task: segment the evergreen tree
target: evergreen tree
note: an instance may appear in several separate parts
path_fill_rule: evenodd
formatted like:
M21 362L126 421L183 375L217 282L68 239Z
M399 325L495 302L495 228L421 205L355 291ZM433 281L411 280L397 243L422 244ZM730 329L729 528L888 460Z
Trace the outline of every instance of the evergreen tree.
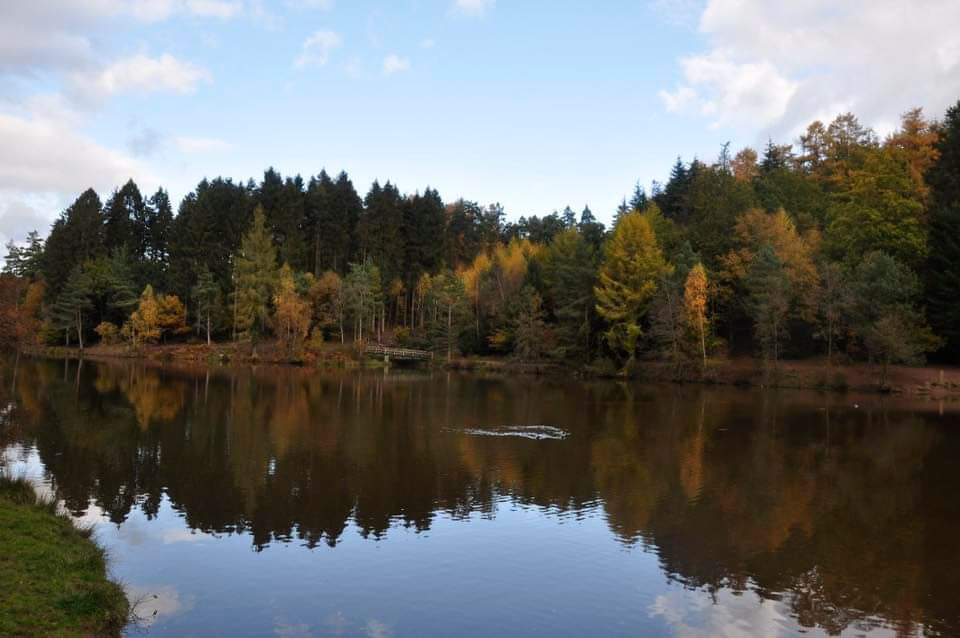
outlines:
M364 340L364 329L368 339L379 339L379 333L382 302L382 288L380 272L376 265L369 261L359 264L355 263L350 265L350 270L343 282L343 291L344 305L347 313L352 319L354 327L354 339L359 342Z
M686 223L687 214L686 199L689 186L691 182L694 170L693 166L689 169L683 164L682 159L678 156L674 165L671 170L670 177L662 192L654 198L666 218Z
M158 284L165 283L170 257L169 247L174 217L168 193L161 188L147 201L145 209L146 219L144 260L140 268L140 279Z
M531 286L526 286L519 292L518 303L518 309L512 321L512 326L514 346L513 354L522 360L527 361L540 359L544 353L546 345L545 341L546 331L545 317L541 297Z
M676 370L680 368L688 354L686 346L686 311L684 303L686 281L691 270L698 262L698 257L691 247L689 241L684 241L669 255L672 268L663 272L658 283L657 291L651 306L651 336L657 349L669 360Z
M103 228L105 248L109 251L125 248L137 262L143 258L146 252L148 235L145 205L142 195L134 181L130 180L112 195L104 207L104 221Z
M252 214L252 193L246 186L234 184L231 180L218 178L212 181L203 180L194 191L184 198L172 226L168 242L169 266L166 278L168 289L184 298L188 297L193 286L196 282L196 275L204 264L214 276L223 291L233 288L233 257L238 250L243 236L249 228Z
M41 272L43 252L43 241L39 237L38 231L34 230L28 234L25 246L20 247L12 239L6 244L7 252L4 265L3 272L22 278L36 278Z
M818 296L818 330L815 336L826 340L828 363L832 361L836 338L843 333L848 319L851 300L847 270L838 262L823 259L818 267L820 283L820 288Z
M596 250L577 230L570 229L559 234L543 253L542 270L549 305L557 321L558 356L588 361L591 353L591 332L594 307L593 287L595 278Z
M785 326L791 298L790 281L783 264L770 244L764 244L751 262L745 282L748 295L746 301L748 312L753 321L755 333L766 362L772 362L776 368L781 352L781 344L789 335Z
M211 345L211 335L216 323L216 317L222 303L222 291L209 269L203 264L198 275L196 284L192 290L192 298L196 312L197 327L205 330L207 345Z
M583 238L595 251L599 251L602 246L605 234L605 229L604 224L598 222L589 207L585 206L581 214L579 223L577 227L579 233Z
M939 345L938 340L929 329L922 314L916 304L920 289L919 279L914 272L894 258L881 252L873 252L866 255L854 270L851 283L852 300L850 314L850 324L854 334L865 348L871 360L882 364L881 384L885 384L887 367L892 363L916 364L920 361L923 353L933 350Z
M925 175L930 187L931 208L929 238L929 259L926 265L926 283L928 311L931 324L937 333L945 337L948 353L955 357L960 355L960 263L960 100L947 111L941 129L940 139L936 147L940 157Z
M462 280L453 271L445 270L432 279L427 297L430 314L428 329L432 347L435 351L446 352L447 361L452 359L454 351L458 349L459 337L469 318L469 304Z
M69 346L71 329L76 332L80 349L84 348L84 316L93 306L90 299L91 291L90 280L80 265L74 267L56 299L52 309L52 320L55 327L64 331L65 339L65 345Z
M46 242L42 262L42 271L48 286L47 291L51 299L55 299L76 266L87 260L104 253L101 202L95 191L87 189L77 199L54 223Z
M641 212L646 209L648 202L647 195L644 188L638 180L635 184L633 193L628 205L630 210L638 212Z

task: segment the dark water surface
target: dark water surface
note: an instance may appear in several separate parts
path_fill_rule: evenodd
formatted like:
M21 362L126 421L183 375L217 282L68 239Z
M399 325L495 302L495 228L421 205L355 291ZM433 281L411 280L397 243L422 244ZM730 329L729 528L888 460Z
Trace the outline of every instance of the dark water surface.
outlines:
M24 360L0 368L0 438L10 471L29 474L55 493L76 517L97 524L97 537L109 548L113 573L140 602L141 625L128 633L151 636L521 636L960 635L960 417L955 406L928 401L813 393L661 386L420 372L321 372L293 369L189 371L132 364Z

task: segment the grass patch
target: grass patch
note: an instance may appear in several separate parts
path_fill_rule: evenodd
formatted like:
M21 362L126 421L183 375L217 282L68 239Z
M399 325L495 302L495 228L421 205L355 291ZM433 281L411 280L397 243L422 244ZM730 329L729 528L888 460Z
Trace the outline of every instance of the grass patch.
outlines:
M91 529L78 529L68 516L58 514L55 503L38 500L32 486L25 480L0 477L0 608L0 635L13 637L38 636L60 637L75 636L119 636L129 617L130 606L121 587L107 578L105 553L91 538Z

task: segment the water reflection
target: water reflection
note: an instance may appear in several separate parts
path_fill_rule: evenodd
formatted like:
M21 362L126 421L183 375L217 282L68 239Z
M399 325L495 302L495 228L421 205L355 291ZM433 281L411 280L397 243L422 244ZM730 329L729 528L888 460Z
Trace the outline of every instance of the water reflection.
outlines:
M653 622L645 631L654 634L787 633L806 628L833 635L844 632L943 635L960 634L960 553L954 548L960 524L955 463L960 447L957 416L872 398L856 408L851 397L796 393L777 395L743 390L632 386L612 383L481 377L442 373L323 373L293 369L189 371L137 365L19 360L16 370L3 368L3 392L13 407L0 413L7 442L35 451L53 488L77 517L96 509L114 524L127 552L241 541L258 552L287 545L335 548L358 533L369 546L400 547L403 529L432 542L439 557L442 542L464 544L446 551L467 551L485 535L480 521L514 521L506 545L487 550L504 562L489 567L506 578L521 564L521 548L540 553L592 586L590 594L567 592L531 568L523 576L543 587L561 617L575 604L583 627L597 626L601 633L635 633L637 626L624 626L624 584L637 577L626 556L653 556L668 584L643 581L647 603L629 613ZM277 635L390 632L392 624L376 615L331 610L315 622L269 617ZM194 612L195 597L163 583L155 585L157 617ZM476 436L477 432L545 425L566 433L563 437ZM602 520L621 557L597 551L593 521ZM505 633L550 626L543 618L533 616ZM457 577L422 564L423 579ZM156 525L154 520L181 517L185 525ZM451 533L447 521L474 532ZM558 624L572 633L577 623Z

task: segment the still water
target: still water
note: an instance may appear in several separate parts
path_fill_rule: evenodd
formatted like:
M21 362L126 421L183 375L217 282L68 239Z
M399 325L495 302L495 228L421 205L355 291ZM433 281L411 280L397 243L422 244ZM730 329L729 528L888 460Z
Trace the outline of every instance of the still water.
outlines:
M95 522L97 538L109 548L112 572L137 602L141 620L130 636L471 636L960 635L960 415L958 406L923 400L490 376L418 371L321 372L287 368L197 370L151 367L142 364L21 360L0 366L0 441L10 470L33 477L82 522Z

